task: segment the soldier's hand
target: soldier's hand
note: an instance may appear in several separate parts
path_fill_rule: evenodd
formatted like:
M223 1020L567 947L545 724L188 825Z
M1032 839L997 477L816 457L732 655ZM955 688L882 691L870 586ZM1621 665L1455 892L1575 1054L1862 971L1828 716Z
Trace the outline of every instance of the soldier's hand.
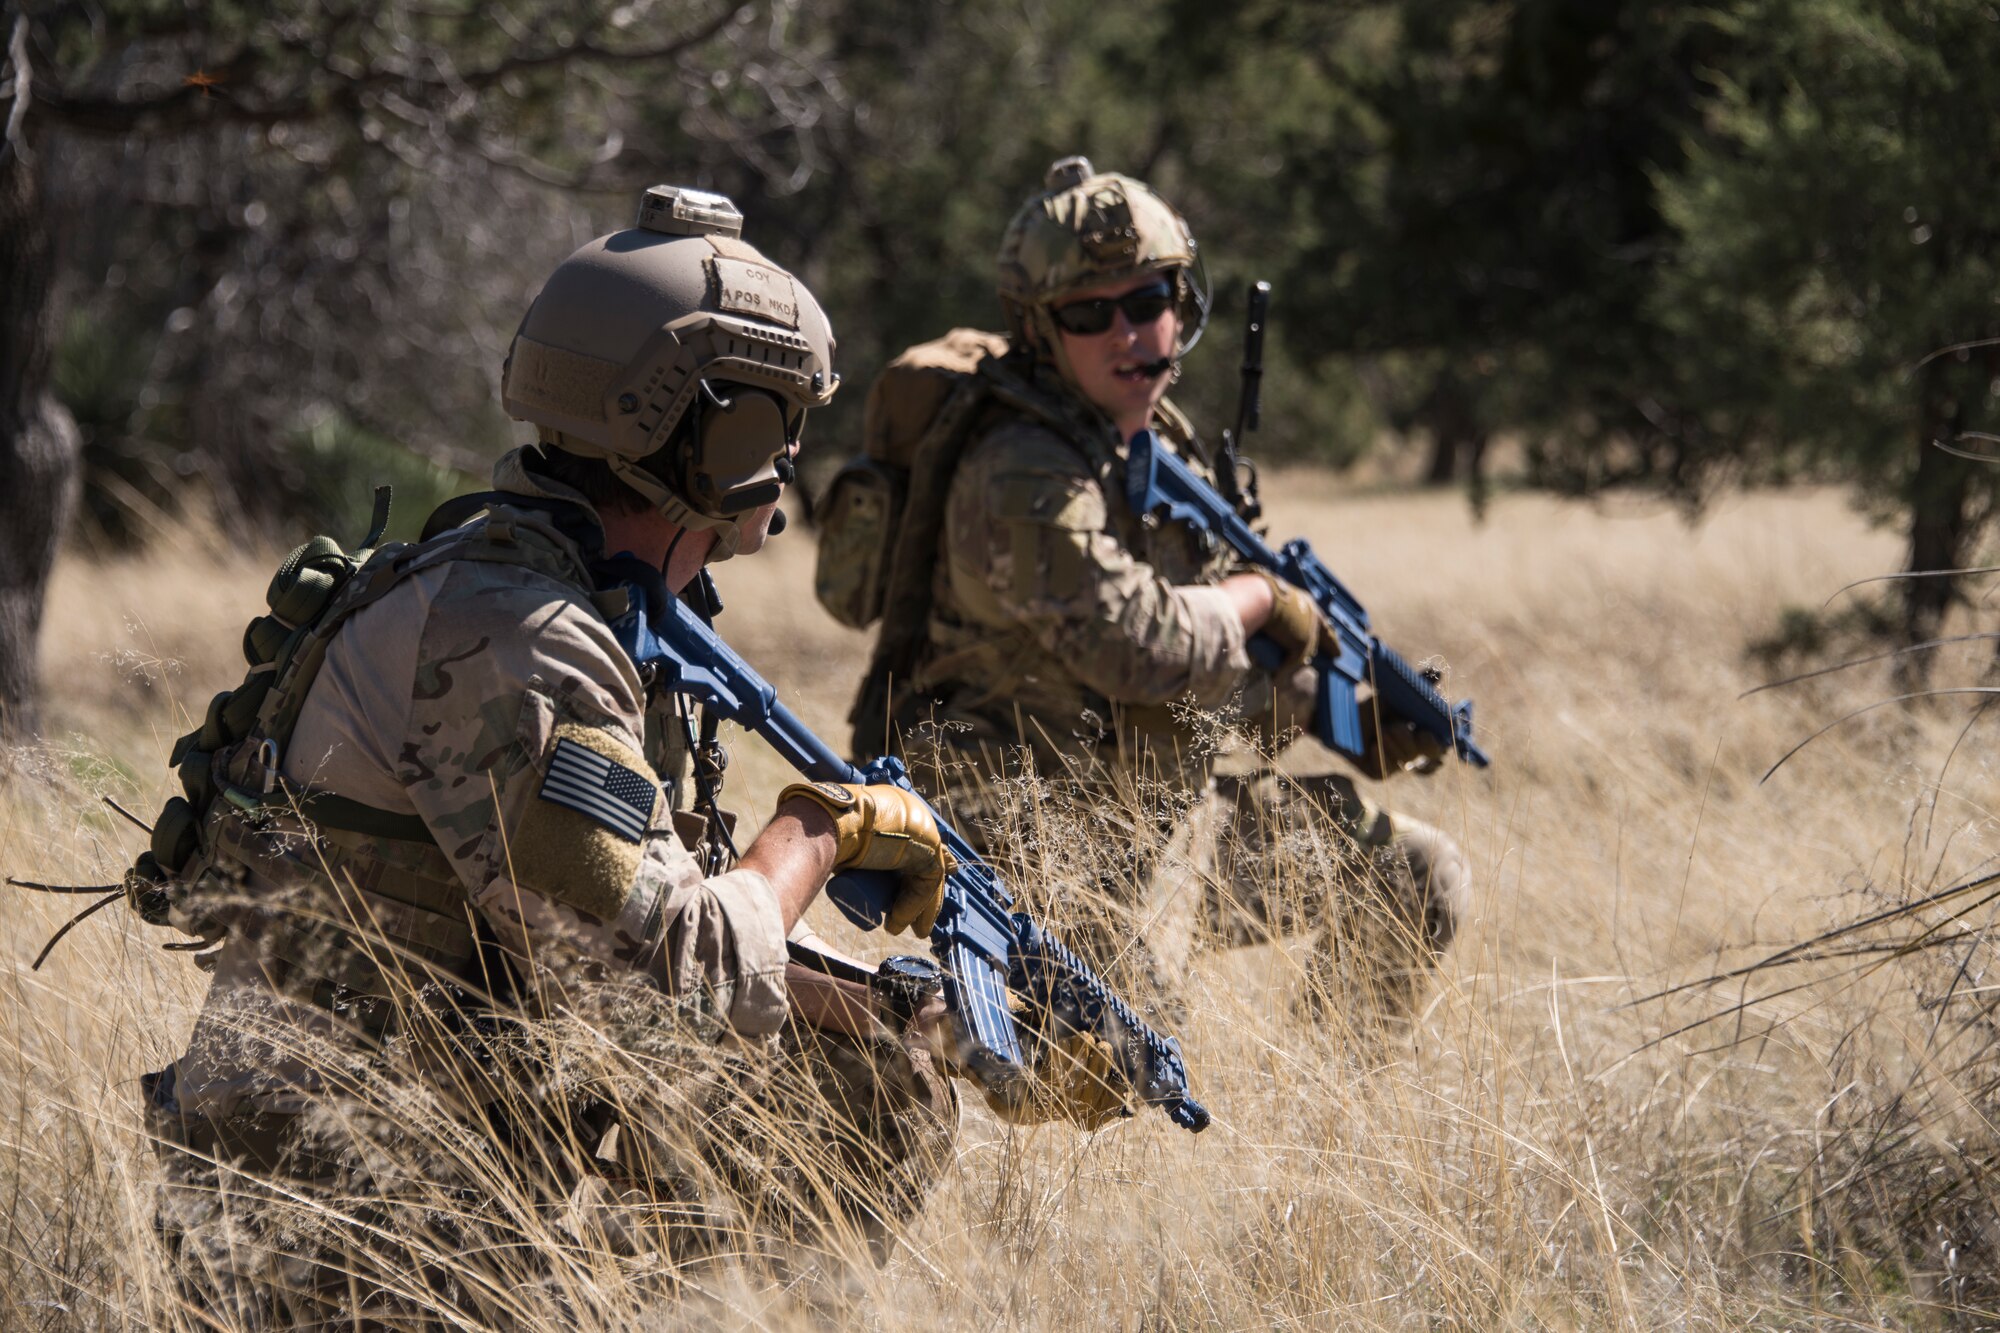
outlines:
M1449 748L1430 733L1403 719L1378 715L1377 709L1365 704L1361 707L1367 760L1362 766L1377 778L1388 777L1400 771L1411 771L1425 776L1438 770Z
M899 879L898 892L884 922L890 934L910 929L920 940L929 936L942 905L945 878L956 866L943 844L935 819L922 799L899 787L885 784L867 786L819 782L791 784L780 793L780 802L796 797L817 803L833 818L837 843L835 868L893 872Z
M1328 626L1311 596L1302 589L1273 575L1265 570L1254 570L1269 584L1273 598L1273 610L1260 631L1286 651L1289 665L1302 665L1310 661L1326 637Z
M998 1117L1015 1125L1035 1125L1062 1119L1090 1131L1133 1114L1125 1089L1126 1085L1108 1041L1093 1033L1077 1032L1063 1038L1042 1042L1029 1079L1011 1098L982 1088L986 1102Z

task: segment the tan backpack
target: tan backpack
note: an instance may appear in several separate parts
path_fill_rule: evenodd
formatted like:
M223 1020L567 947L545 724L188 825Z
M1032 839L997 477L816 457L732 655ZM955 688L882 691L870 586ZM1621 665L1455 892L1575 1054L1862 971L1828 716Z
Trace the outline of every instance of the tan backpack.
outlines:
M938 463L942 454L956 454L986 393L980 367L983 361L1004 357L1009 345L1003 335L957 327L940 338L908 348L888 364L871 385L865 407L863 452L840 469L816 510L821 527L814 589L819 602L842 624L861 630L882 617L912 478L920 462Z

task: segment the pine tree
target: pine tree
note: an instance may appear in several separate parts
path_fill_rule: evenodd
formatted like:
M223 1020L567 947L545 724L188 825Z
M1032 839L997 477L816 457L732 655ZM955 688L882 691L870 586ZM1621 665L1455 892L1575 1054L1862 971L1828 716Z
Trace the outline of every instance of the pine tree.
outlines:
M1720 75L1707 134L1662 191L1678 254L1654 298L1653 311L1677 335L1679 384L1691 446L1711 456L1736 452L1765 466L1800 461L1854 481L1882 516L1898 518L1909 536L1906 571L1921 575L1962 567L1996 514L2000 468L1965 461L1944 449L1995 429L2000 400L2000 224L1994 217L1993 168L2000 159L2000 109L1988 73L2000 56L2000 10L1986 3L1873 0L1755 0L1733 14L1744 54ZM1905 584L1901 634L1911 642L1931 637L1954 596L1956 579L1926 576Z

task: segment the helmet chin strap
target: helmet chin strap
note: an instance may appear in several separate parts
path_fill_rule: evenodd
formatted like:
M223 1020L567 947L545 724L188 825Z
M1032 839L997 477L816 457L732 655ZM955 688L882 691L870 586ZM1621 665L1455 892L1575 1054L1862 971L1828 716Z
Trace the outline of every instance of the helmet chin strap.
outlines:
M669 490L660 480L628 460L612 454L604 459L615 475L648 499L659 512L684 530L715 530L718 538L708 557L706 564L718 564L735 556L742 534L738 518L723 519L701 514Z
M1170 355L1153 361L1141 364L1137 369L1148 378L1156 377L1169 371L1178 369L1178 357Z
M680 542L687 534L687 528L678 528L668 544L660 563L660 571L664 580L668 575L674 554ZM669 591L678 592L678 590L670 587Z

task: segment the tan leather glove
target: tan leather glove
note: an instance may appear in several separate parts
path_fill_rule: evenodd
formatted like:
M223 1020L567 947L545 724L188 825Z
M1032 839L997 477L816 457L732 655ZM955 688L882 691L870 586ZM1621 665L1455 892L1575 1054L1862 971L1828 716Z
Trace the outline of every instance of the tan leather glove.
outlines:
M935 819L922 799L901 788L886 784L866 786L818 782L791 784L779 794L780 803L795 797L811 800L833 817L838 843L835 868L887 871L899 876L898 892L884 922L889 933L909 930L920 939L929 937L942 905L945 877L957 866L944 847Z
M1093 1131L1110 1122L1132 1116L1124 1089L1126 1081L1115 1066L1112 1048L1103 1038L1091 1033L1079 1033L1045 1046L1037 1068L1033 1100L1040 1120L1066 1119L1085 1130Z
M1367 701L1361 705L1363 737L1366 747L1362 769L1372 777L1384 778L1401 771L1411 771L1425 776L1439 769L1448 748L1428 732L1407 721L1384 715Z
M1288 665L1303 665L1310 661L1324 639L1328 628L1315 603L1305 591L1260 568L1252 571L1264 579L1273 591L1273 611L1260 631L1279 645L1288 654Z

